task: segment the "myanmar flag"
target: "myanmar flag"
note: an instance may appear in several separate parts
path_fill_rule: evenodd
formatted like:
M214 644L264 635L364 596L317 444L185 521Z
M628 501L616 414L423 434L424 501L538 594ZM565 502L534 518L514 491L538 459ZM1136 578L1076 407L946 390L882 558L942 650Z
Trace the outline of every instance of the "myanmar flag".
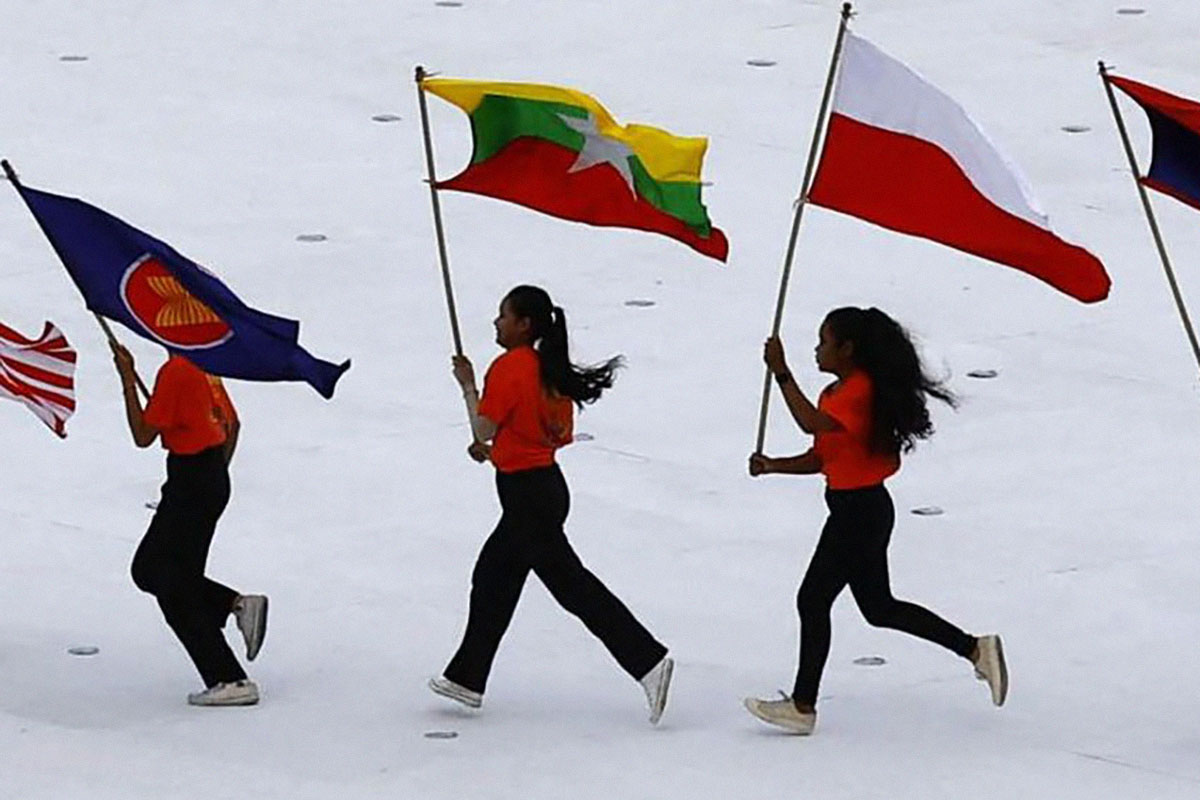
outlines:
M726 236L712 225L701 199L701 168L708 141L701 137L679 137L657 128L638 124L620 125L593 97L572 89L546 85L433 78L422 81L422 88L461 108L470 116L474 148L470 164L457 176L437 183L438 188L465 191L504 199L559 217L595 225L636 228L668 235L711 257L725 261L729 250Z

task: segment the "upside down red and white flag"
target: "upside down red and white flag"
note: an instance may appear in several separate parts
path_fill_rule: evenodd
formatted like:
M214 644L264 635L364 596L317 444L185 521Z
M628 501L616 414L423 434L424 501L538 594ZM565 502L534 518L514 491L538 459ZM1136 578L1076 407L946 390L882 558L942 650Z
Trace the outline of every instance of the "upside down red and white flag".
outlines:
M35 340L27 338L0 323L0 398L12 399L25 405L60 437L66 438L65 424L75 409L74 378L76 354L60 331L51 322L46 322L41 338Z
M1107 297L1111 282L1100 261L1088 251L1062 240L1054 233L1017 169L1001 155L977 125L955 101L864 39L847 33L829 126L820 163L808 199L813 203L856 216L892 230L928 238L975 255L1019 269L1084 302L1097 302Z

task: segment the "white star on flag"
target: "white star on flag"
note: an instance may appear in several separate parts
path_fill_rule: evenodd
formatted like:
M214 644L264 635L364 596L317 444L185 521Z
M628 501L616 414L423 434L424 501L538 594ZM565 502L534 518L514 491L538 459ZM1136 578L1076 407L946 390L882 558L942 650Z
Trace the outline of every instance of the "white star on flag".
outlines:
M561 120L569 127L584 136L584 145L568 172L572 173L581 171L600 164L609 164L619 173L631 192L636 199L636 192L629 160L634 154L626 143L603 134L597 130L594 115L589 113L587 119L558 114Z

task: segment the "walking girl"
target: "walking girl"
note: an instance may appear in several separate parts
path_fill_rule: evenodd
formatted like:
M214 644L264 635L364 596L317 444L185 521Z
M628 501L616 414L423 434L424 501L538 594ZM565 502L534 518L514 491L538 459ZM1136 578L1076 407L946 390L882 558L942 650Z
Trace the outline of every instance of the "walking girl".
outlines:
M750 456L749 474L824 474L829 515L796 598L800 617L800 657L792 695L777 700L745 699L746 708L759 719L795 734L811 734L815 725L819 682L830 649L830 613L834 600L847 584L868 624L899 630L935 643L971 661L979 679L988 683L995 706L1003 705L1009 684L999 635L971 636L920 605L895 599L889 585L887 549L894 521L894 506L883 482L900 468L900 453L911 451L918 439L928 438L933 431L926 404L929 396L953 405L955 398L943 385L928 376L906 330L881 310L846 307L830 312L820 327L815 356L818 368L838 378L823 390L815 407L794 381L779 338L767 339L763 357L779 385L788 408L801 430L814 436L813 448L797 456L773 458L757 453Z
M143 410L137 392L133 358L127 349L113 341L112 346L116 368L121 378L129 427L136 445L144 449L160 436L167 455L167 478L153 519L134 556L131 571L136 587L156 597L164 617L196 666L206 688L187 696L189 704L201 706L253 705L259 701L258 686L248 678L224 639L222 630L231 612L244 638L248 660L256 658L266 632L267 598L262 595L243 595L205 576L205 565L216 525L230 497L228 465L235 449L240 428L237 414L219 378L208 375L182 356L172 355L158 372L153 393Z
M593 367L578 367L570 362L565 314L542 288L520 285L505 295L494 323L497 343L505 350L488 368L482 399L477 392L473 367L465 356L453 357L453 372L463 391L476 439L467 450L474 461L494 464L502 515L479 555L473 571L467 624L461 644L440 677L430 679L429 686L436 693L473 708L480 707L495 654L512 617L528 573L533 571L563 608L579 618L645 691L652 723L657 723L665 707L673 666L666 649L582 563L565 536L563 526L569 510L569 490L555 459L556 450L572 442L573 407L596 401L612 384L619 357Z

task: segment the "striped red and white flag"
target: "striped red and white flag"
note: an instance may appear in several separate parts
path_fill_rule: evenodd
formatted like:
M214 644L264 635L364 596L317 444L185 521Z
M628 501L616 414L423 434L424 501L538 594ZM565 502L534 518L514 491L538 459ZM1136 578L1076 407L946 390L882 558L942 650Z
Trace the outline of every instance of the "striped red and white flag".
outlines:
M1081 301L1094 303L1107 297L1111 283L1102 264L1091 252L1058 238L1016 167L1006 159L955 101L864 39L849 34L847 38L822 158L808 199L815 204L850 214L890 229L927 238L1026 272Z
M77 356L62 333L51 322L46 322L41 338L34 340L29 339L0 323L0 398L8 398L24 404L60 437L66 438L65 424L75 409L74 375Z

